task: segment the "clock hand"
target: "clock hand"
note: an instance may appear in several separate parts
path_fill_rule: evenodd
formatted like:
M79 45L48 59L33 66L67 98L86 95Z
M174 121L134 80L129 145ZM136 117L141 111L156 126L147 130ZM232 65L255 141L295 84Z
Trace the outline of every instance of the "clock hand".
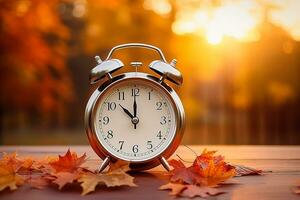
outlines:
M134 94L134 100L133 107L134 113L134 117L136 117L137 113L137 108L136 97Z
M119 103L119 105L123 110L131 119L135 117L125 108L121 105Z
M137 105L136 100L136 96L134 93L134 103L133 103L134 117L136 119L138 119L136 115L137 115ZM134 123L134 129L136 129L136 125L138 122L137 120L137 123Z

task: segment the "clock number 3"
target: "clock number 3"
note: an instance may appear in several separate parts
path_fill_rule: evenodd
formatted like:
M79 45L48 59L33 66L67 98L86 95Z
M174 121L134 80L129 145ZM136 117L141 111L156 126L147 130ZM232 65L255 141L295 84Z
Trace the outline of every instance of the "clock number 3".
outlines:
M160 124L162 125L166 124L167 120L166 116L162 116L161 119Z

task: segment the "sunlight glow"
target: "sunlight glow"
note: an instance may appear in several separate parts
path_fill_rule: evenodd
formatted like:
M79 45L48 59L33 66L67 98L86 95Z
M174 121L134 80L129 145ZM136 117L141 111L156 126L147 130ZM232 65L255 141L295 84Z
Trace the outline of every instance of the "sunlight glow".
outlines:
M173 25L172 29L176 34L195 33L203 32L207 40L211 44L217 44L221 42L225 36L234 38L238 40L249 41L253 41L258 37L252 37L256 27L261 21L262 18L260 13L258 12L259 6L253 1L226 1L219 6L211 8L208 6L206 6L192 10L191 8L185 9L184 8L176 15L176 19Z
M156 13L160 15L167 15L171 12L172 8L168 0L145 0L144 3L144 8L148 10L152 10Z
M203 35L206 39L208 43L215 45L220 43L227 38L232 38L239 41L248 42L256 41L260 39L259 27L263 24L265 19L274 24L281 27L289 33L294 40L300 41L300 19L299 15L300 7L300 0L288 0L284 1L278 0L259 0L255 1L245 0L221 0L216 2L212 1L199 1L188 0L184 1L178 0L171 1L165 0L145 0L144 5L145 9L152 10L156 13L164 16L168 14L172 11L172 7L176 7L175 19L172 25L172 31L176 34L181 35L188 34Z

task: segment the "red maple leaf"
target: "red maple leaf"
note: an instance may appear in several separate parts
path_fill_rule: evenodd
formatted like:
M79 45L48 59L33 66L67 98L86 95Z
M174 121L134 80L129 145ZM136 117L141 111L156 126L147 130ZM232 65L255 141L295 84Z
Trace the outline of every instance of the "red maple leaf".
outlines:
M86 156L85 152L81 157L78 157L76 153L74 152L71 153L69 149L66 154L63 156L59 155L59 159L58 160L49 162L50 166L54 168L56 171L57 172L72 172L77 170L86 160Z

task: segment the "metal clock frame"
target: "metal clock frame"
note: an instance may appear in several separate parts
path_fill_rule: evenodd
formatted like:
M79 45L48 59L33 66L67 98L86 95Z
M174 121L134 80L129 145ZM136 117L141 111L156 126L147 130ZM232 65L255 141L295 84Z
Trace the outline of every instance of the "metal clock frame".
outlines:
M93 149L103 160L99 170L100 172L104 170L110 162L114 162L118 160L124 160L114 155L107 150L105 148L98 138L94 123L96 113L96 109L102 97L104 97L107 92L116 85L122 82L132 80L143 81L148 82L156 87L160 87L165 93L171 101L173 108L175 112L175 120L176 126L175 133L173 137L169 142L166 148L158 155L153 158L139 161L130 161L130 166L131 170L135 171L146 170L162 164L168 172L170 169L167 159L173 154L179 145L182 138L185 125L185 118L184 109L180 99L174 90L165 83L158 78L154 76L145 73L137 72L129 72L114 77L106 81L93 92L87 104L85 112L85 127L89 141Z

